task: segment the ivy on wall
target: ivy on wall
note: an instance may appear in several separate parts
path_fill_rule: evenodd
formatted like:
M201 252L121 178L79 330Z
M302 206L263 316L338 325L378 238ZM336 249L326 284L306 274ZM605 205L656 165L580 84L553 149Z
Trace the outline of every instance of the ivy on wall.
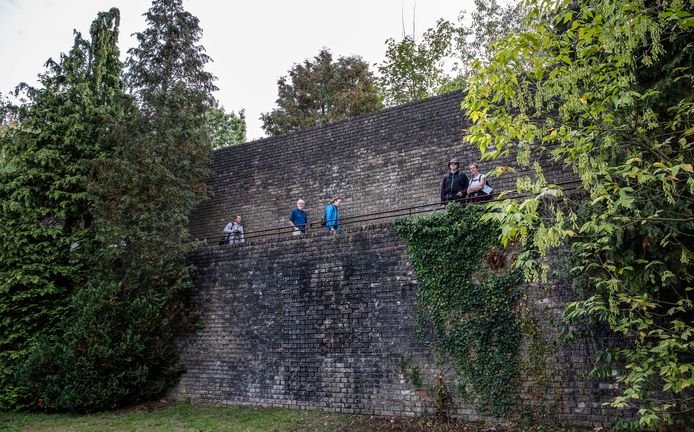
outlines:
M481 412L503 417L517 403L520 372L519 346L521 339L521 330L514 309L521 292L517 287L522 280L522 274L503 269L503 261L499 261L499 233L496 224L479 221L485 209L480 206L461 207L452 203L445 211L425 216L400 219L395 222L396 229L407 245L410 258L418 277L419 285L419 302L418 333L427 345L453 364L465 385L460 389L464 396L470 396Z

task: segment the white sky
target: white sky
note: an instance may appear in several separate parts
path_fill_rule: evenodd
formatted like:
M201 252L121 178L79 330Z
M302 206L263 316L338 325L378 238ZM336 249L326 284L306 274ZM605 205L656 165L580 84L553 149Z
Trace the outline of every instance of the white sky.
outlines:
M418 36L440 18L456 21L460 10L472 8L473 0L421 0L415 4L415 0L248 0L244 1L184 0L184 8L199 18L203 34L202 43L213 60L207 69L219 78L216 83L220 90L214 95L228 112L245 108L248 127L248 141L265 136L259 118L261 113L272 111L277 97L277 82L294 64L317 55L322 47L329 47L335 59L340 56L359 55L372 66L372 71L376 72L375 64L383 60L386 38L401 38L403 15L407 33L412 34L413 9L416 20L415 31ZM73 39L72 30L76 29L87 36L90 24L98 12L118 7L121 13L120 38L121 57L124 61L128 49L137 43L131 34L145 29L144 13L150 6L150 0L0 0L0 57L3 61L0 67L0 92L7 94L19 83L23 81L33 85L46 60L70 49Z

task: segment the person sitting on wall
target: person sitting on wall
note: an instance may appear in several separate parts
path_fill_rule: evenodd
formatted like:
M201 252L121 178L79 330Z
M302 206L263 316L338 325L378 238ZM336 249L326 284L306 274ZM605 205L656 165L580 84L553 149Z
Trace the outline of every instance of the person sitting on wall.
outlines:
M472 163L469 167L472 176L467 189L467 194L471 199L471 201L485 201L490 199L492 191L491 185L484 174L480 173L478 163Z
M466 197L469 184L468 177L463 173L459 172L459 168L460 164L457 158L454 158L449 161L448 167L449 165L450 172L445 175L442 182L441 191L441 203L443 204L453 200L461 202Z
M241 244L245 242L244 235L244 230L241 224L241 216L237 215L233 221L228 223L224 229L224 231L227 235L228 243L231 245L237 244Z
M331 203L326 206L325 211L324 219L325 223L324 225L327 230L332 232L336 232L340 228L339 215L338 207L341 205L341 198L334 198Z
M289 225L293 227L293 231L292 234L296 236L305 233L308 225L308 218L307 214L304 210L305 205L305 201L301 199L296 202L297 207L293 209L289 217Z

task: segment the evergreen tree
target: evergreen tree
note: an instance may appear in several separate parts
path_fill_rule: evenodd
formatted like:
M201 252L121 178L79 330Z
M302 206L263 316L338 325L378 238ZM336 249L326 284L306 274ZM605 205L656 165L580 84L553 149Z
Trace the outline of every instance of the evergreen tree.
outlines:
M188 212L204 197L206 189L204 181L208 173L206 164L211 154L209 136L206 127L206 113L215 105L211 93L217 89L214 85L215 77L203 69L210 60L199 42L202 35L198 19L183 9L181 0L155 0L146 15L148 29L136 35L140 46L129 50L127 82L138 102L142 113L142 120L135 133L145 152L155 158L162 171L154 181L174 195L163 197L157 192L152 197L163 212L174 208L179 215L173 220L166 220L163 234L170 233L171 228L184 230Z
M270 112L261 115L264 130L271 135L279 135L379 110L382 106L374 82L373 76L365 62L359 56L341 57L334 63L329 50L324 49L312 60L306 60L301 64L295 65L289 72L289 76L281 78L278 82L278 91L277 108Z
M113 9L106 13L101 13L91 28L92 41L85 40L76 32L73 48L57 62L48 60L48 71L40 76L41 87L35 88L22 84L17 91L24 93L26 102L18 106L5 103L3 119L10 119L1 136L4 162L0 174L0 237L0 321L0 407L19 407L29 402L27 383L17 379L19 369L26 360L32 344L40 337L56 333L57 323L68 311L68 300L75 288L85 282L86 272L85 248L91 241L90 226L93 220L90 214L91 201L88 191L93 162L101 156L100 137L118 115L111 107L110 101L119 94L121 73L117 45L118 10Z
M93 235L96 240L91 247L87 283L72 299L73 317L63 330L63 342L46 344L47 349L39 350L27 369L28 381L36 381L38 372L48 366L55 371L39 390L43 401L49 408L90 411L139 402L162 394L178 376L181 370L174 344L175 333L187 322L182 294L192 285L186 255L195 246L187 231L188 215L206 194L204 180L211 151L205 115L214 104L210 92L215 89L212 76L203 69L209 59L198 44L201 32L197 18L182 9L181 0L155 0L146 15L148 28L137 35L139 46L129 51L127 82L138 106L137 115L127 116L110 132L107 151L94 165L94 179L89 190L93 200Z
M23 380L32 384L31 390L46 408L56 410L91 411L147 400L164 392L180 372L174 341L175 333L185 325L187 316L182 299L191 282L186 256L194 245L187 231L188 213L205 196L204 180L210 149L206 116L212 106L213 77L203 70L207 60L203 48L197 45L201 33L197 19L183 10L180 1L156 0L146 15L149 27L137 35L140 45L130 51L128 81L139 109L124 104L119 124L110 125L101 143L104 151L92 165L93 175L88 190L92 208L90 231L93 241L80 246L86 255L86 281L71 299L70 317L61 323L60 338L44 338L35 347L21 374Z

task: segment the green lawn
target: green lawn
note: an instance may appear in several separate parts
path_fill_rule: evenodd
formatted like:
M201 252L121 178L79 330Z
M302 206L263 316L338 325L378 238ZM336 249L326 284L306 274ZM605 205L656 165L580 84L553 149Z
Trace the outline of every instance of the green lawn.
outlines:
M138 431L206 432L219 431L308 431L312 432L351 431L366 431L365 426L358 424L363 421L363 417L332 414L318 411L307 411L267 408L197 405L179 403L154 410L140 408L88 415L0 413L0 431L58 431L62 432L101 431L105 432Z
M333 414L319 411L307 411L283 409L230 406L196 405L185 403L176 403L169 405L147 405L130 409L87 415L0 413L0 431L38 432L43 431L78 432L86 431L111 432L133 431L160 432L209 432L218 431L249 432L253 431L272 432L443 432L477 432L487 430L490 425L458 422L440 422L431 417L398 419L371 418L367 416ZM582 429L541 426L537 427L498 425L494 429L499 432L578 432Z

